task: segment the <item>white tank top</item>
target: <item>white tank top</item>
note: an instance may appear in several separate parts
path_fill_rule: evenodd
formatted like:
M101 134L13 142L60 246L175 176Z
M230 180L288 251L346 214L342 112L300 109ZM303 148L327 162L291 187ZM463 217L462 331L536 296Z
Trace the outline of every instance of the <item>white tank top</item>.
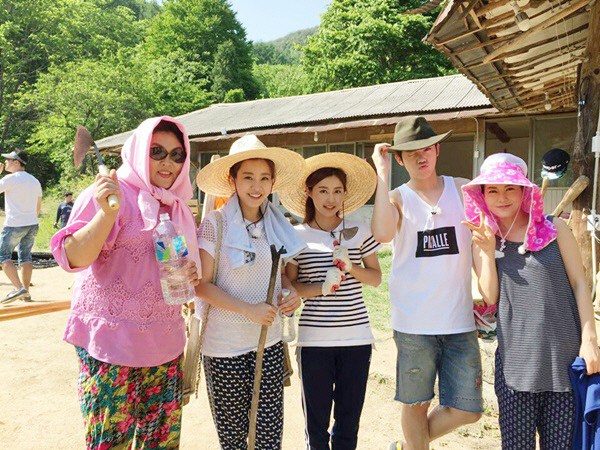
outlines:
M471 232L461 222L464 218L463 206L453 178L444 176L444 188L436 207L430 206L415 192L405 184L397 188L402 198L402 221L400 231L396 232L393 242L393 258L389 281L389 291L391 303L391 323L393 329L403 333L432 335L461 333L475 330L471 289Z

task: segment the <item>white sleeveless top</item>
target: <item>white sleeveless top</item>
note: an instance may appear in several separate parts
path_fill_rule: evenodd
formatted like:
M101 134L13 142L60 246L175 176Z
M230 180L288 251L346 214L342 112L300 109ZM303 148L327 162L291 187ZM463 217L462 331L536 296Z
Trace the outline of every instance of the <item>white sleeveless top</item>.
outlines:
M436 207L430 206L409 187L405 184L397 188L402 198L402 221L400 231L395 234L393 242L393 258L389 281L389 291L391 303L391 323L393 329L403 333L432 335L461 333L475 330L471 289L471 268L472 264L471 233L460 221L465 220L460 195L452 177L443 176L444 188Z

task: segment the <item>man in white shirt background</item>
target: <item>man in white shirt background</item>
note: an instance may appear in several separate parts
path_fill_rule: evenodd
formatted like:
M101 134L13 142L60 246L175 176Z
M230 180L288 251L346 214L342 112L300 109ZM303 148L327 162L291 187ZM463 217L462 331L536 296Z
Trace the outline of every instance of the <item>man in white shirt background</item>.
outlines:
M0 261L2 269L15 288L2 299L0 303L5 304L20 299L27 301L31 301L29 290L32 272L32 261L31 250L38 231L38 216L41 208L42 190L39 181L25 170L28 159L27 151L15 150L10 153L0 155L6 159L6 163L0 163L0 175L5 169L9 174L0 179L0 193L5 193L5 208L6 218L0 236ZM18 272L11 258L13 250L18 246L18 258L22 279L19 278Z

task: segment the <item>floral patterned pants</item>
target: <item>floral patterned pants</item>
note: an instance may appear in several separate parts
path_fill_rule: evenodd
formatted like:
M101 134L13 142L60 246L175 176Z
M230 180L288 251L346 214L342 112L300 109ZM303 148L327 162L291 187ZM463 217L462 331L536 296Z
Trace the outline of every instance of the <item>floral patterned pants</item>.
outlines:
M135 440L136 449L175 449L179 447L182 409L182 356L163 365L152 367L129 367L110 364L96 360L83 348L75 347L80 363L78 390L80 405L84 420L87 449L130 449Z

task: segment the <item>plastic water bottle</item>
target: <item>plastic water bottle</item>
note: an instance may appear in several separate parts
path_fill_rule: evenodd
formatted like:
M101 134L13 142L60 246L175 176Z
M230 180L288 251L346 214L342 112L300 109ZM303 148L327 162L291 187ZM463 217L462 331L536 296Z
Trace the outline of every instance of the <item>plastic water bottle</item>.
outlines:
M285 342L293 342L296 338L296 334L294 313L288 315L281 313L279 314L282 318L282 340ZM291 291L288 289L282 289L282 300L284 300L290 295Z
M175 225L171 220L168 213L160 214L160 221L153 232L153 237L155 245L155 252L159 267L159 272L160 282L165 303L172 305L179 305L193 300L196 292L187 279L184 268L187 263L188 250L184 234Z

